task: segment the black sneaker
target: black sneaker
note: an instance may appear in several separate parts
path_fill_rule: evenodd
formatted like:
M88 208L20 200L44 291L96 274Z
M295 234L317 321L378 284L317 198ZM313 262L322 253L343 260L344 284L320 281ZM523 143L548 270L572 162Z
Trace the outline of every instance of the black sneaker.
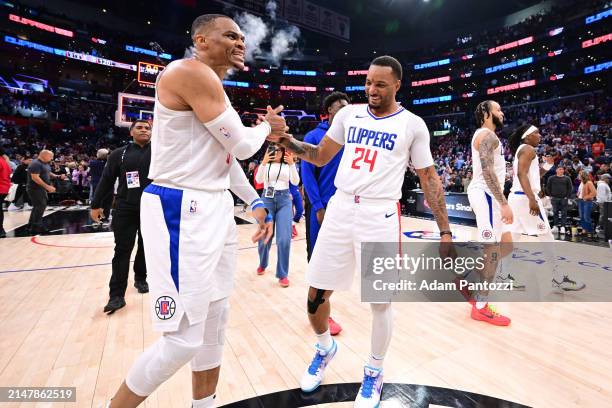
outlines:
M135 281L134 286L139 291L137 292L143 294L149 292L149 287L147 282L145 281Z
M6 238L7 235L5 230L4 229L0 229L0 238Z
M109 314L109 315L122 308L126 305L125 299L122 297L117 296L115 297L111 297L108 303L104 308L104 312Z

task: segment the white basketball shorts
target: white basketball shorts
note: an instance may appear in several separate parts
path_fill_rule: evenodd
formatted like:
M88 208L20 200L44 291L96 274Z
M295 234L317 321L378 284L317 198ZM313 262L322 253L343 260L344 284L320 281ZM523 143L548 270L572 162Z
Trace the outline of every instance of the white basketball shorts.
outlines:
M233 214L233 199L228 191L211 192L165 187L151 183L144 191L141 200L141 229L144 245L151 304L153 328L160 331L177 331L184 312L192 325L205 320L210 302L229 296L232 290L236 261L237 241L236 226Z
M536 200L540 209L539 214L535 216L530 214L528 197L521 191L511 192L508 198L508 202L512 209L513 213L513 223L509 228L511 232L515 233L531 235L547 235L551 233L551 231L546 212L540 199L536 196Z
M351 288L355 271L361 277L361 245L365 242L401 242L401 213L399 203L393 200L385 199L369 199L347 194L338 190L328 203L323 222L307 269L306 280L311 287L327 290L347 290Z

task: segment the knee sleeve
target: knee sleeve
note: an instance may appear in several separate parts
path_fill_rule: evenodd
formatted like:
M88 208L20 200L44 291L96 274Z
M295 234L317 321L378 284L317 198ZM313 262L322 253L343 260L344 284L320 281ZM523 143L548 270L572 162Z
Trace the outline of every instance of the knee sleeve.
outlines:
M391 340L393 327L393 311L390 303L384 304L371 304L372 317L371 350L371 355L379 360L383 359L389 346Z
M223 348L225 337L225 331L229 316L229 310L228 297L220 300L212 302L209 307L207 318L204 324L204 329L203 342L196 354L191 361L191 367L192 371L205 371L220 366L222 360Z
M175 332L167 332L144 352L136 361L130 370L126 379L126 384L131 391L140 396L145 397L153 393L157 387L167 380L177 371L194 357L202 343L204 323L200 323L190 326L185 315L179 326L179 330Z

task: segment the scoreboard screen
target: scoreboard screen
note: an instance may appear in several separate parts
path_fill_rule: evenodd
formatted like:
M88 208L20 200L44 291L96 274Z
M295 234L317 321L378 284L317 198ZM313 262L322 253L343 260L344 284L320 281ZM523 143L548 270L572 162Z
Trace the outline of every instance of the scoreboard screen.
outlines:
M164 65L160 65L146 62L138 62L138 83L145 85L155 85L156 79L159 74L165 67Z

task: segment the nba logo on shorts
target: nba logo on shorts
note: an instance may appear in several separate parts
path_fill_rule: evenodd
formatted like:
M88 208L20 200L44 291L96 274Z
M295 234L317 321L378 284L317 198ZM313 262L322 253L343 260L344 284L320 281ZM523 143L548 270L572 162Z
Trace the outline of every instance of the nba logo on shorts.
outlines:
M189 209L190 213L195 213L197 210L197 201L193 200L192 199L190 203L190 207Z
M166 320L171 318L174 315L176 307L175 301L169 296L163 296L158 298L155 305L155 311L158 318L162 320Z
M226 139L229 139L231 137L229 131L225 128L223 127L218 130L223 134Z

